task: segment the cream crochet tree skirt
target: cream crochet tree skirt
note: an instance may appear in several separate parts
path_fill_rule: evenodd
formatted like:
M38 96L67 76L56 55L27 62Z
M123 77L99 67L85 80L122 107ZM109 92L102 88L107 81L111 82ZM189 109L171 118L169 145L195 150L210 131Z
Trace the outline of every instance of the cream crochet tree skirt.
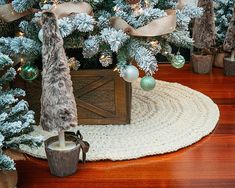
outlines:
M132 116L130 125L84 125L86 126L81 125L72 129L73 131L80 130L83 135L84 139L90 143L90 149L87 155L89 161L110 159L111 160L122 160L133 159L141 157L172 152L191 145L204 137L213 131L219 119L219 111L217 105L208 97L201 93L179 84L175 83L170 83L162 81L157 81L156 88L150 92L145 92L139 87L139 79L133 86ZM41 158L46 158L45 152L43 146L37 149L29 149L31 148L21 146L22 151L30 155ZM32 134L35 135L43 135L45 139L55 134L44 131L38 126Z

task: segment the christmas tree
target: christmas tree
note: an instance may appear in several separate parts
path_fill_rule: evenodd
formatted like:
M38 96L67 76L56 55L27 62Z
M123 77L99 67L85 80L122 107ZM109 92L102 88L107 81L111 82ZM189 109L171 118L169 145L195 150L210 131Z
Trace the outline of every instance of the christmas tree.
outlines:
M215 13L216 21L215 19L216 29L216 42L217 46L221 48L225 39L226 33L229 26L230 21L232 17L233 12L233 8L234 0L216 0L214 1L215 3L214 7L215 9Z
M42 33L40 19L43 11L48 10L54 12L58 19L58 23L61 34L65 41L64 48L83 48L83 58L92 58L98 56L99 60L102 66L106 67L113 63L112 58L112 54L116 54L118 60L116 65L115 65L121 76L125 76L125 72L129 64L131 59L135 60L138 67L144 71L148 75L154 74L157 70L157 62L156 55L161 54L165 56L171 61L176 62L180 57L172 53L172 45L179 47L189 48L193 45L193 40L190 36L189 25L190 21L202 14L202 9L195 6L180 3L180 7L175 0L138 0L134 1L122 0L87 0L86 2L78 0L69 1L57 0L14 0L8 5L3 5L0 8L4 15L0 13L0 18L8 22L15 20L11 15L6 15L11 11L7 11L6 7L16 12L15 17L23 19L19 25L19 30L25 35L17 37L0 37L0 50L9 55L16 55L24 57L24 61L32 63L41 53L42 44L39 39L42 38ZM170 8L172 11L165 11ZM32 11L37 13L32 15ZM169 25L164 25L164 23L169 23ZM5 0L0 3L4 4ZM24 16L28 14L32 16ZM156 24L160 24L156 28Z
M2 149L10 148L13 149L18 150L21 144L31 146L39 146L42 142L42 138L38 137L33 137L27 134L33 131L33 124L35 123L34 118L34 112L29 110L28 103L23 100L19 100L18 97L25 96L25 92L20 89L9 89L9 86L7 84L13 80L16 74L16 70L12 67L14 62L8 57L10 56L4 55L0 50L0 69L1 73L0 82L0 170L14 170L14 162L11 158L4 154Z

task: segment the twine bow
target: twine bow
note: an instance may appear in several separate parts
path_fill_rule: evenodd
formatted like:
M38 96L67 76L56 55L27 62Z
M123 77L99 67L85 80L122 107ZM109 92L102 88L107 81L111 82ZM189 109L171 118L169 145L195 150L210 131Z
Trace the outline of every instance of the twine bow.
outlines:
M82 160L84 164L86 161L86 154L89 150L89 148L90 146L88 142L84 141L83 142L83 137L79 130L76 132L76 133L68 131L65 132L65 135L72 136L75 138L76 138L77 142L78 143L80 144L80 148L82 151Z

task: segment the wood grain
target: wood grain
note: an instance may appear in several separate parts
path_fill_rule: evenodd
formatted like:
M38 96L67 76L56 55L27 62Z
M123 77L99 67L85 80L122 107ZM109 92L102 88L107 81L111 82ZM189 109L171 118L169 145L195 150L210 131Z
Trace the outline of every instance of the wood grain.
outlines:
M131 85L123 80L118 73L111 70L80 70L78 71L72 71L71 76L73 83L74 95L76 100L78 115L78 120L79 124L129 124L130 120L130 116L131 90ZM23 80L19 78L14 82L15 86L25 89L27 93L26 99L29 103L31 107L35 112L36 121L39 122L40 113L41 109L40 100L42 91L41 90L41 78L39 77L34 82L30 83Z
M73 176L65 178L57 178L50 175L48 166L46 161L32 158L27 161L18 161L17 166L19 177L19 181L18 188L90 188L103 188L158 187L175 187L180 188L185 187L196 188L194 187L217 188L235 188L235 93L235 77L224 77L222 69L214 69L212 74L208 75L199 75L191 72L189 66L185 66L183 69L177 70L167 65L160 65L160 69L156 76L157 79L165 80L171 82L178 82L204 93L212 98L219 106L221 113L221 118L214 132L197 143L191 146L174 153L143 158L135 160L114 162L108 161L89 162L84 165L80 163L78 167L79 171Z

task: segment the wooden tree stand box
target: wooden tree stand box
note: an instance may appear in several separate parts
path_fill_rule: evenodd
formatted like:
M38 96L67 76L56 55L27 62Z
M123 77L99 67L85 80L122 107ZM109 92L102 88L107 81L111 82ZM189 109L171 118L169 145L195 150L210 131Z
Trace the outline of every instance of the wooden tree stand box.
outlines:
M112 70L106 69L101 70L97 70L86 70L72 71L71 75L73 83L74 93L76 99L78 111L78 116L79 124L100 124L98 125L107 124L130 124L131 108L131 84L127 83L120 77L118 73ZM26 93L26 99L30 105L30 109L34 110L37 123L39 123L40 113L41 82L41 77L31 82L26 82L21 79L17 79L16 83L14 83L14 87L19 87L25 89Z

